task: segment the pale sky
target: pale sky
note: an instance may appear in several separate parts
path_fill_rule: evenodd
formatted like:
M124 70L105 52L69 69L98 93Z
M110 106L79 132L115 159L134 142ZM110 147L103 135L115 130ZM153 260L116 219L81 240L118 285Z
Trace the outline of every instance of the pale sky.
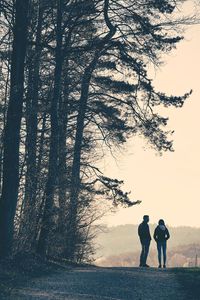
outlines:
M107 176L124 180L124 190L131 191L131 197L134 199L142 199L142 204L129 208L121 208L113 215L104 218L100 221L110 226L122 224L136 224L140 222L144 214L150 214L150 223L155 223L162 217L168 225L175 226L186 225L200 227L200 25L196 25L189 28L186 34L186 40L181 42L173 53L164 58L165 64L153 74L154 79L154 83L158 90L175 95L181 95L193 88L193 93L186 102L183 108L175 109L166 109L163 114L169 117L168 128L176 130L173 136L175 152L169 153L165 153L160 157L155 151L147 147L144 141L134 138L127 143L127 151L118 155L118 159L117 163L110 157L105 157L104 162L104 172Z

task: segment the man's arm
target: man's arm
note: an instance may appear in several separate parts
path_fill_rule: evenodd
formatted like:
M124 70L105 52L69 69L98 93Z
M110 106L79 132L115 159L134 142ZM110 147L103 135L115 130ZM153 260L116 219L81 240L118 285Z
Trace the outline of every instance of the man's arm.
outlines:
M151 236L149 226L147 223L147 239L148 237L151 241Z
M140 238L142 234L142 227L141 229L142 225L141 223L138 227L138 234Z

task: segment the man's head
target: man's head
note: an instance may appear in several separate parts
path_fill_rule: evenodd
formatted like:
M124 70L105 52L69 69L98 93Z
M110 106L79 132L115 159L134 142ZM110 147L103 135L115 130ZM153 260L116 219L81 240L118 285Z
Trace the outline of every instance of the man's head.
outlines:
M144 215L143 217L143 221L147 223L149 222L149 216L148 215Z

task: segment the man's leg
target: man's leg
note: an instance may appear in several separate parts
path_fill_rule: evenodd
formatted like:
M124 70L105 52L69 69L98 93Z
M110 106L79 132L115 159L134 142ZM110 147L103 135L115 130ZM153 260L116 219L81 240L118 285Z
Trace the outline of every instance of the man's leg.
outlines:
M141 243L142 251L141 249L140 260L140 266L144 266L144 261L145 247L144 243Z
M149 251L150 243L150 241L146 241L144 245L145 245L144 250L145 248L144 255L144 265L146 265L146 263Z

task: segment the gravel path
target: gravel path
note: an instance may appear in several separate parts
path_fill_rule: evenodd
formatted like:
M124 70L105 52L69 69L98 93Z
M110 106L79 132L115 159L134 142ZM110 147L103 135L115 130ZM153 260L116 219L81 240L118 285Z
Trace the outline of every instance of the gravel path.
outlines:
M25 299L25 300L40 299L50 299L91 300L104 300L108 299L113 300L188 300L183 290L177 281L176 277L170 269L164 270L160 270L152 268L148 269L134 268L107 268L83 267L81 268L74 268L70 270L62 271L52 274L48 276L34 279L29 282L23 288L17 289L12 292L12 296L5 298L10 300Z

